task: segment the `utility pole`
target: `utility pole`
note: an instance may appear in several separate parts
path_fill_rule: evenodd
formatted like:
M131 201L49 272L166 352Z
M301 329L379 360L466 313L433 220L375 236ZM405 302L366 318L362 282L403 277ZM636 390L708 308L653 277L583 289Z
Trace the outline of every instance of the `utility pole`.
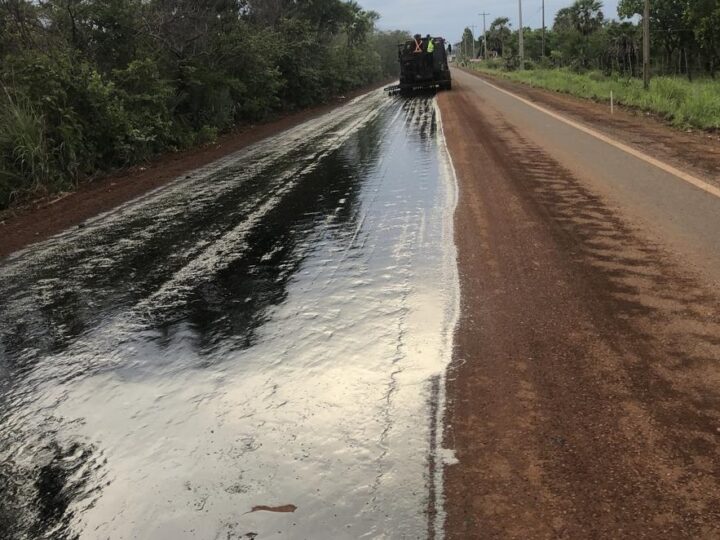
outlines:
M483 44L484 48L483 57L486 61L488 57L487 52L487 47L486 20L486 16L491 15L488 13L479 13L483 18Z
M644 4L643 27L643 78L645 90L648 90L650 85L650 0L645 0Z
M522 14L522 0L519 0L519 64L520 70L524 70L524 36Z
M472 58L474 61L475 57L475 33L476 25L471 25L470 27L472 31Z
M541 55L543 59L545 56L546 28L545 19L545 0L542 0L542 44Z

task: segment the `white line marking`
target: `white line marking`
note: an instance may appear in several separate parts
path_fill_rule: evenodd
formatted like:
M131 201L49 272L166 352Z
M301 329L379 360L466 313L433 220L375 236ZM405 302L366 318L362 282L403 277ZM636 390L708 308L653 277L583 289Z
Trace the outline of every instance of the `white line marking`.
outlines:
M552 117L601 141L627 153L641 160L683 180L688 183L716 197L720 198L720 188L710 184L696 177L658 160L639 151L627 145L614 140L607 136L595 130L567 118L561 115L536 104L528 100L488 82L484 78L476 76L481 82L500 92L512 97L529 106Z

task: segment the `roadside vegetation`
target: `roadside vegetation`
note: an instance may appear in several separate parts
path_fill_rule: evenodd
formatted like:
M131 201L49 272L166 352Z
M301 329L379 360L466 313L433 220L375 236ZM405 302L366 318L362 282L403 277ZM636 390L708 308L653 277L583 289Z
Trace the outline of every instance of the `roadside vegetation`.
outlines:
M578 0L557 13L553 25L545 31L544 48L542 29L524 28L525 58L525 71L519 71L518 32L512 28L507 18L499 18L492 22L487 33L488 58L481 62L469 62L473 46L471 30L466 29L461 43L456 46L460 62L526 84L596 100L609 100L611 91L617 102L661 115L676 125L708 129L720 129L720 81L715 79L720 65L720 4L715 0L653 0L651 7L651 51L653 78L649 91L644 91L642 81L642 30L639 16L643 6L643 0L621 0L618 7L619 20L608 20L603 11L603 3L597 0ZM483 39L481 35L474 44L477 57L484 54Z
M154 155L212 141L223 131L285 111L307 107L397 74L396 44L406 38L405 32L376 32L377 13L364 10L354 1L337 0L298 2L291 0L48 0L41 2L25 0L0 0L0 209L24 198L72 188L79 181L111 169L138 163Z
M710 130L720 129L720 81L708 80L701 80L690 82L681 78L668 76L656 77L652 80L649 91L644 91L642 79L636 78L629 78L617 75L606 75L601 72L578 73L565 69L534 69L522 71L509 71L494 66L472 65L473 69L537 87L573 95L597 101L610 101L611 92L616 103L640 109L657 114L680 127L692 127Z

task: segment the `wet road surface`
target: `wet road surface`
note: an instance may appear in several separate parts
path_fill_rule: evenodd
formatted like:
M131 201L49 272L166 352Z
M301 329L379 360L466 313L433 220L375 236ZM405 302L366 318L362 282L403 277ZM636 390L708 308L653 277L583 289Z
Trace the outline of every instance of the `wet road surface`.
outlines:
M0 527L11 538L423 538L438 533L443 517L438 421L442 413L444 378L459 301L452 228L455 188L432 98L399 101L374 92L328 114L175 181L171 185L0 263Z

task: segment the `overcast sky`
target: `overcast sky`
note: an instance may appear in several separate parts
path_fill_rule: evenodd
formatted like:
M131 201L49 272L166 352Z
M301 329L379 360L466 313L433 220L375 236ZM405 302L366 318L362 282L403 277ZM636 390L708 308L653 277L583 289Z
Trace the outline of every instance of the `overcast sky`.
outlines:
M478 27L478 32L482 32L482 17L477 15L483 11L491 14L487 16L487 25L497 17L509 17L514 28L517 28L518 12L518 0L359 0L359 4L365 8L379 12L382 17L378 26L383 29L398 29L407 30L412 33L431 34L445 37L453 42L460 41L463 29L467 26L474 24ZM542 0L523 0L523 22L525 26L541 27L541 10ZM571 4L573 0L546 0L546 24L550 26L557 10ZM617 0L605 0L603 10L606 18L617 18Z

